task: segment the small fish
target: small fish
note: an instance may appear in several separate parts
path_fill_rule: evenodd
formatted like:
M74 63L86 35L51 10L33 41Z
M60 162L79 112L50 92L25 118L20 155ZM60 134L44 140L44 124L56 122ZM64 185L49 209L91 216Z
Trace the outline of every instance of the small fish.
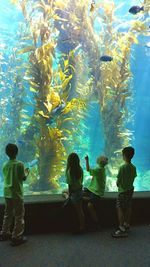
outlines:
M8 122L6 121L9 121L9 119L5 117L2 117L0 123L0 127L4 126L2 125Z
M28 81L29 80L33 79L32 78L27 76L24 76L23 79Z
M129 13L133 14L134 15L135 15L140 12L143 11L144 11L144 6L140 7L141 6L133 6L129 9Z
M90 7L90 12L93 12L95 8L95 2L93 0Z
M1 43L0 46L1 49L6 49L7 47L7 45L5 43Z
M0 84L0 85L5 86L5 82L1 81Z
M2 54L0 52L0 60L4 60L4 58Z
M55 124L58 117L62 112L66 105L62 100L61 104L54 109L52 110L51 115L48 119L47 117L46 124L49 125Z
M61 41L59 42L67 42L71 40L71 37L68 38L59 40Z
M62 101L61 105L58 106L54 109L53 109L51 113L54 115L57 115L61 113L61 112L64 108L66 106L64 102Z
M110 56L106 55L102 56L100 58L101 61L108 62L112 61L114 59Z
M77 56L80 51L80 49L82 46L80 43L74 50L74 55Z
M17 142L21 145L26 145L26 142L22 140L18 139Z
M18 0L11 0L12 5L13 4L17 4Z
M147 42L145 46L148 48L150 48L150 42L148 42L148 44Z
M37 166L38 160L39 159L35 159L33 160L30 162L29 162L28 166L29 164L29 168L31 168L35 166L36 164Z

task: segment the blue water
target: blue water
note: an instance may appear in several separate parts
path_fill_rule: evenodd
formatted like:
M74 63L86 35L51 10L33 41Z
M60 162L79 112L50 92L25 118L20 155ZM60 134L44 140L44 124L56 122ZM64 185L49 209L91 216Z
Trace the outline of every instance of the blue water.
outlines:
M22 14L21 7L8 0L0 0L0 106L0 148L1 152L0 167L0 195L2 195L3 178L2 173L2 165L7 159L4 152L6 144L10 142L16 143L19 148L18 158L24 162L26 166L30 166L31 161L36 163L31 168L30 175L25 185L25 194L52 193L60 192L66 187L65 180L65 174L66 160L69 153L76 151L80 158L82 167L85 169L84 155L89 154L91 166L95 166L97 156L107 154L110 164L107 168L107 191L113 191L117 189L115 185L117 170L122 162L122 156L111 149L121 150L125 144L135 147L135 154L133 161L137 168L138 175L135 181L135 191L150 191L150 144L149 140L150 122L150 95L149 84L150 62L150 49L145 45L150 42L149 13L142 13L135 16L127 12L132 5L140 5L140 1L101 1L97 0L94 12L90 13L90 1L77 1L69 0L63 8L63 1L59 1L63 10L53 9L57 16L52 20L45 18L46 23L49 23L51 31L49 38L44 44L55 43L52 59L52 75L52 80L47 85L57 93L66 106L71 100L76 99L84 101L86 109L72 107L69 113L65 114L63 109L55 114L49 111L48 118L43 117L43 121L38 119L37 112L42 111L46 112L43 95L36 92L30 91L29 70L32 52L22 54L18 53L21 49L34 44L32 32L34 25L36 33L41 30L37 22L40 15L42 22L43 9L37 9L36 5L38 1L29 0L26 9L28 19ZM116 8L113 13L111 26L117 35L130 32L132 23L140 22L147 27L145 31L132 31L138 40L138 44L133 44L129 55L128 64L131 76L127 87L131 93L124 104L127 111L126 116L122 118L121 125L115 124L122 131L130 133L130 140L126 142L126 134L119 142L118 133L114 133L115 128L111 121L121 110L115 110L111 97L102 102L102 91L105 87L98 89L104 75L102 69L107 63L100 62L99 57L108 50L106 44L109 37L113 43L113 30L111 38L104 34L108 26L107 15L113 2ZM72 72L72 80L66 88L68 92L68 99L60 88L60 71L72 50L74 54L75 59L69 59L75 71L69 69L65 73L66 77ZM103 110L103 105L109 107L110 102L112 112L107 124L105 122L106 117ZM42 129L54 130L56 134L52 137L42 133ZM94 35L98 36L94 41L98 50L96 57L93 51L95 47L91 41ZM89 175L85 171L85 186L90 182ZM83 5L87 11L83 21L81 17ZM39 37L36 48L43 47ZM61 138L57 137L56 129L58 129ZM91 29L93 27L90 38L87 37ZM43 150L39 143L43 139ZM49 153L45 151L49 145ZM79 34L77 30L83 27ZM38 102L42 106L39 110ZM88 85L91 78L92 84ZM54 104L51 99L52 109ZM114 48L118 44L114 42ZM44 0L47 6L48 1Z

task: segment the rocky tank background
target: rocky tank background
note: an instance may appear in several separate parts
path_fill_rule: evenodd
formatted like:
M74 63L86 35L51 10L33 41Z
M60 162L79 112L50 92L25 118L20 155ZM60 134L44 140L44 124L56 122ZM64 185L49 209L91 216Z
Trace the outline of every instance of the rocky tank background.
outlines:
M107 168L107 191L115 191L117 170L122 161L121 151L124 146L133 145L136 152L133 162L137 167L138 176L135 182L135 191L150 191L150 143L149 139L150 131L150 92L149 88L150 66L150 1L116 1L60 0L0 0L0 150L1 154L0 163L0 195L2 195L3 180L2 173L2 166L6 158L4 151L6 143L13 142L19 146L19 157L30 170L30 174L24 186L25 194L33 194L58 193L66 187L65 180L65 171L67 155L74 150L79 154L82 166L85 170L84 155L89 154L91 165L95 164L97 156L105 153L109 158L109 164ZM88 173L85 172L84 184L88 186L89 180Z

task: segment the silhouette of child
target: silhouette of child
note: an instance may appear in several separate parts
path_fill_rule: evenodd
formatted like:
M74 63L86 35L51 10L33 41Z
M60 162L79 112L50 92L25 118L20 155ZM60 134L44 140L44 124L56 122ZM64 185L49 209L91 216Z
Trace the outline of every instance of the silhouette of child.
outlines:
M122 151L122 155L125 162L119 169L117 177L117 182L118 192L119 192L116 204L118 216L119 225L118 229L113 232L112 235L114 237L123 237L127 236L130 224L131 211L132 195L133 197L134 185L133 187L134 180L137 175L136 171L136 167L131 163L131 159L133 158L134 154L134 148L129 146L130 147L125 147Z
M66 181L68 185L69 198L71 202L75 208L79 222L79 231L81 234L84 230L84 215L82 205L82 189L83 175L83 171L80 165L80 160L77 154L75 153L71 153L68 157L67 161L66 174Z
M4 216L3 221L2 230L0 234L0 241L4 241L10 239L11 239L11 245L14 246L19 245L25 242L26 242L26 238L23 236L24 230L24 213L23 190L23 181L26 180L26 176L28 175L28 169L24 170L24 166L23 163L17 160L16 159L18 152L18 147L14 144L8 144L5 149L5 151L9 159L3 166L4 186L5 208ZM12 234L11 236L10 229L13 221L13 217L15 219L14 221L14 225Z
M106 182L105 167L106 164L108 164L108 158L104 156L101 156L97 158L97 162L98 166L96 168L92 169L90 167L89 161L89 157L87 156L85 157L86 165L86 170L92 175L92 179L88 188L85 188L85 199L89 199L87 207L90 215L95 225L95 228L98 228L99 219L98 218L96 210L98 205L101 198L104 194Z

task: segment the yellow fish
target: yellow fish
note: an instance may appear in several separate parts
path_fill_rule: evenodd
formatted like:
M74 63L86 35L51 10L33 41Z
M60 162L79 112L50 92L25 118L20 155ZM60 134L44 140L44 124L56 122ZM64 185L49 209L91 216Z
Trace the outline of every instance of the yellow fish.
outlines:
M18 0L11 0L12 5L13 4L17 4Z
M91 3L90 12L93 12L95 8L95 3L94 1Z

